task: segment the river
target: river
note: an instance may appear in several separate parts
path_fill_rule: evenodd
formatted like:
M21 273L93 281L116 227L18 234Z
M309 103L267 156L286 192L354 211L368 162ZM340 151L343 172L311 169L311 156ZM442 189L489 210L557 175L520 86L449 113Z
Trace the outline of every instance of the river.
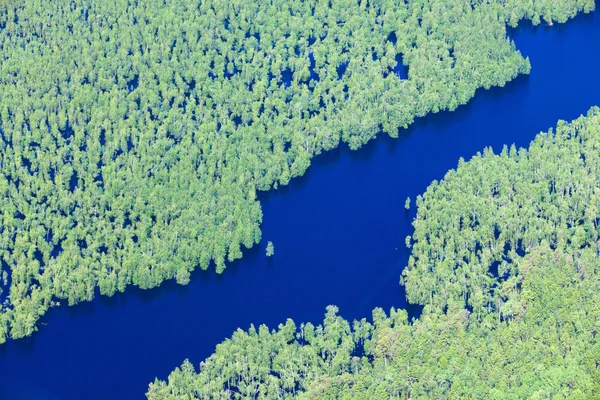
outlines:
M38 332L31 338L10 342L0 346L0 399L60 399L143 399L148 383L157 376L163 379L187 357L196 365L213 352L216 345L238 328L263 323L273 327L291 317L297 322L305 321L320 322L328 304L338 304L343 316L350 319L368 317L374 307L407 307L398 277L409 256L403 240L410 234L414 208L407 212L404 208L405 199L423 192L432 180L442 178L447 170L455 167L460 156L467 159L488 145L498 152L505 143L526 147L536 134L555 125L558 119L573 120L594 105L600 105L600 12L590 15L580 16L564 25L535 28L525 22L509 33L523 54L530 57L532 68L531 76L521 76L504 87L478 92L471 102L452 113L446 112L421 119L397 138L380 137L354 153L345 146L316 158L306 175L275 191L260 194L264 215L262 244L244 254L243 259L228 266L223 275L197 270L188 286L182 287L171 282L150 291L131 289L112 298L99 297L92 302L70 307L61 306L47 313ZM265 253L266 240L274 241L275 256L267 260ZM418 313L418 308L410 307L411 315Z

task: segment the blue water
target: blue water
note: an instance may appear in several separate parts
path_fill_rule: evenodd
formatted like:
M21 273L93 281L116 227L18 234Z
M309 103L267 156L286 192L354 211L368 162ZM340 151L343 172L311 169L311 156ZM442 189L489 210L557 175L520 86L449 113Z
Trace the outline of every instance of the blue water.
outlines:
M164 378L188 356L195 365L213 352L215 346L237 328L263 323L274 326L291 316L295 321L320 321L327 305L340 305L342 315L350 319L368 317L374 307L405 307L404 292L397 282L408 255L403 239L410 234L414 208L409 213L404 210L404 200L423 192L432 180L442 178L447 170L456 166L459 157L468 158L488 145L499 151L504 143L526 146L537 133L554 125L558 119L574 119L594 105L600 105L600 15L579 16L564 26L534 28L525 24L510 33L520 50L532 60L531 76L519 78L502 88L479 92L469 104L452 113L443 113L420 120L397 140L381 137L355 153L344 147L317 158L305 176L295 180L287 187L261 195L264 213L263 242L219 276L212 272L195 272L187 288L171 283L150 291L132 289L113 298L103 298L73 307L60 307L49 312L35 337L0 345L0 399L142 399L148 384L156 376ZM263 253L268 239L275 244L275 256L268 260Z

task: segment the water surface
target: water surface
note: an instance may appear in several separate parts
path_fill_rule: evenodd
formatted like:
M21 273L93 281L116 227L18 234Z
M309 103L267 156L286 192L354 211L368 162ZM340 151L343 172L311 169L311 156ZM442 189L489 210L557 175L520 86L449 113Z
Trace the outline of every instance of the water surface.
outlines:
M337 304L347 319L369 317L373 307L406 307L404 292L397 282L408 255L403 239L410 234L414 208L406 213L404 200L423 192L432 180L442 178L447 170L456 166L459 157L468 158L488 145L499 151L504 143L526 146L537 133L555 125L558 119L572 120L593 106L600 104L600 17L596 14L579 17L563 26L533 28L526 24L510 32L518 47L532 61L532 75L521 77L501 88L478 92L472 102L452 113L442 113L421 119L397 140L381 137L354 153L345 146L317 158L306 175L295 180L287 187L261 195L264 215L263 242L218 276L213 272L195 272L189 285L181 287L171 282L151 291L131 290L111 298L97 298L91 303L53 309L44 318L39 332L32 337L0 346L0 399L50 399L54 400L107 399L143 399L148 384L156 375L163 379L188 356L195 365L213 352L215 346L239 327L246 329L251 323L274 326L291 316L295 321L320 322L327 304ZM275 244L275 256L268 260L263 253L268 239Z

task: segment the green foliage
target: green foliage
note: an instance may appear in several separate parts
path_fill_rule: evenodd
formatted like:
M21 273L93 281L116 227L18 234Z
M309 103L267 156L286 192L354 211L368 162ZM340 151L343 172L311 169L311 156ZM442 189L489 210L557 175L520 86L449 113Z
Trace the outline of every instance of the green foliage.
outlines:
M352 325L336 315L337 308L329 307L322 326L303 325L296 327L291 320L270 333L266 326L237 332L195 371L188 361L169 376L168 383L158 380L149 385L148 399L336 399L445 398L504 399L587 399L600 397L600 257L599 198L600 188L600 108L596 108L570 124L560 121L555 132L541 133L527 150L506 149L498 156L488 150L467 162L461 161L457 170L449 172L441 182L434 182L417 202L413 255L404 278L409 296L426 306L423 316L409 323L406 311L392 309L388 317L380 308L373 311L373 322L355 321Z
M266 251L266 256L269 257L273 256L275 253L274 246L272 242L270 240L267 244Z
M505 24L524 18L559 22L594 7L594 0L470 2L460 0L364 1L224 1L174 0L166 2L146 0L27 0L0 2L0 45L2 56L0 79L0 251L2 270L11 276L1 287L0 341L32 334L37 321L57 298L71 304L92 299L96 291L109 296L131 284L151 289L169 278L184 284L195 266L223 271L226 262L242 257L241 246L250 247L260 241L262 213L255 191L269 189L305 172L314 156L345 141L355 150L382 130L394 136L418 116L466 103L478 89L503 84L531 68L506 35ZM393 71L398 54L409 69L408 79L400 79Z
M470 307L478 317L494 309L502 319L512 318L520 310L515 298L524 277L520 267L522 258L539 246L546 245L555 250L577 249L579 258L589 251L591 258L597 252L600 238L598 228L598 211L600 207L599 173L600 157L597 148L599 142L598 109L592 109L587 118L582 118L570 124L560 121L555 131L539 135L530 145L529 151L505 147L498 156L489 148L466 163L461 160L457 169L449 172L441 182L433 182L420 200L418 215L414 222L412 255L403 276L409 301L441 309ZM491 269L491 264L497 267L497 273Z
M177 271L176 276L176 282L181 285L186 285L189 283L190 279L190 273L186 268L182 268Z

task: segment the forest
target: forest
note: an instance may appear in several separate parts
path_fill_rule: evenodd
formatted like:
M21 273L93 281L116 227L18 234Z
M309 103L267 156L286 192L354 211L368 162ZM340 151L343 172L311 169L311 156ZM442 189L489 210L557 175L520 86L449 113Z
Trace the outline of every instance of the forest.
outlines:
M594 8L594 0L526 0L480 1L447 0L309 1L90 0L0 1L0 274L0 342L33 334L39 320L51 306L89 301L98 294L110 296L132 284L147 290L170 278L186 285L193 269L214 267L217 272L261 240L261 209L256 193L285 184L306 171L313 157L344 142L354 150L382 132L394 136L417 117L466 104L478 88L501 86L531 67L507 36L506 27L527 18L537 25L563 21ZM488 290L451 284L452 303L464 300L487 308ZM427 290L438 290L432 275L423 288L413 290L411 299L421 298ZM418 248L407 275L422 268L424 252ZM431 306L444 307L442 298Z
M539 134L526 150L506 147L497 155L489 148L468 161L460 160L458 166L416 199L417 211L413 234L408 240L413 255L401 278L410 300L425 306L422 316L409 322L406 310L373 310L372 320L348 321L339 316L337 307L328 306L323 323L317 326L310 323L297 325L290 319L273 331L264 325L237 332L217 346L215 353L196 368L187 360L169 376L168 382L157 380L149 385L148 400L205 399L389 399L393 398L554 399L590 399L600 397L600 231L600 107L570 123L560 121L555 129Z

